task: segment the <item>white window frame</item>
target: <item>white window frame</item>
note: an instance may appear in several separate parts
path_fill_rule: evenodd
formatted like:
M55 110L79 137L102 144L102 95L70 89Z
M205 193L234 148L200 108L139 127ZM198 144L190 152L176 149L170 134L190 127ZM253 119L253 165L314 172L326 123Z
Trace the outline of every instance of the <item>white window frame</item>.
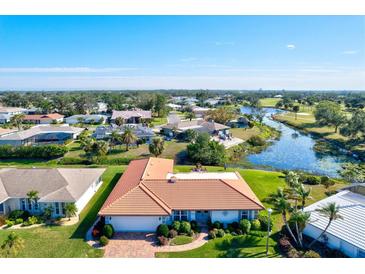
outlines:
M174 210L173 213L173 221L188 221L188 211L186 210Z
M245 219L249 220L250 218L250 210L241 210L240 215L240 219Z

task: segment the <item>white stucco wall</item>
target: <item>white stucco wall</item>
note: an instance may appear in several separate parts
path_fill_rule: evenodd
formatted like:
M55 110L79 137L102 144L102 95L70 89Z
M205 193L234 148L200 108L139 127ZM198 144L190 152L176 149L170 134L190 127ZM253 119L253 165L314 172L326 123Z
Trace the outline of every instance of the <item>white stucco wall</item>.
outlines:
M78 210L78 215L87 204L102 184L103 183L101 180L97 186L95 181L87 190L79 199L79 200L75 203Z
M339 250L345 254L350 257L358 257L359 255L359 248L353 245L334 236L328 233L326 233L328 240L327 246L333 249L335 249ZM303 233L308 236L314 239L318 237L322 231L318 228L310 224L308 224L304 230Z
M20 204L19 199L15 198L11 198L9 199L3 203L4 205L4 214L7 214L12 211L18 209L20 209Z
M228 211L211 211L211 221L213 222L218 221L227 224L227 223L231 223L237 221L239 221L239 211L232 211L226 210Z
M113 225L115 231L122 232L154 232L158 226L163 223L164 217L158 216L105 216L105 223Z

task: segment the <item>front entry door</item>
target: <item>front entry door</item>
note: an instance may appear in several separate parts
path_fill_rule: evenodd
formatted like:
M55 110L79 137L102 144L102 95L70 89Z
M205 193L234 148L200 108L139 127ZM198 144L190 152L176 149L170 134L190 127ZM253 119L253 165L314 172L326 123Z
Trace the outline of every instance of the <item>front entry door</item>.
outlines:
M209 211L199 210L197 211L196 212L196 221L200 224L206 225L208 221L210 216Z

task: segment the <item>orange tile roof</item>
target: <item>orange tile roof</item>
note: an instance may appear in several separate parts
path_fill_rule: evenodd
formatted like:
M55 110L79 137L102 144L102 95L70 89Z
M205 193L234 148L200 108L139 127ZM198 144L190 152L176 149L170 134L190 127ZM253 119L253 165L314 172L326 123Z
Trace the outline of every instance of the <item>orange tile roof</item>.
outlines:
M64 116L60 114L56 113L51 113L53 114L39 114L29 115L25 115L24 120L34 120L51 119L56 119L63 118Z
M217 179L175 179L173 183L166 179L168 173L173 173L173 160L156 158L136 160L131 162L121 178L101 209L98 215L167 215L171 214L172 210L243 210L247 209L258 210L265 208L241 176L236 171L237 180Z

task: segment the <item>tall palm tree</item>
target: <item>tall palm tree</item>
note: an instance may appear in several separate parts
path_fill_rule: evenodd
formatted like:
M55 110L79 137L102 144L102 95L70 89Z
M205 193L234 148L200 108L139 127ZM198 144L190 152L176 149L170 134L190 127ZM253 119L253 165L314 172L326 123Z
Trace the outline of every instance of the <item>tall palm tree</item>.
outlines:
M3 243L2 242L1 248L5 256L5 257L16 256L20 250L24 248L24 240L14 232L11 232L7 237Z
M158 137L157 138L153 138L152 142L149 146L149 151L156 157L157 157L162 154L162 153L164 149L164 140L162 138Z
M274 210L282 215L282 218L287 230L294 241L298 246L298 242L293 233L289 225L287 218L287 213L292 210L291 204L288 200L288 195L284 192L282 188L279 188L276 194L272 195L271 199L270 200L274 207Z
M124 144L126 144L126 151L130 150L129 149L129 145L136 141L137 139L137 137L133 132L132 128L128 127L126 127L124 132L121 136L121 139Z
M27 193L27 197L29 201L32 205L33 209L34 207L34 206L37 202L39 199L39 192L35 190L32 190Z
M23 121L25 117L25 114L16 114L10 118L10 123L14 126L18 128L18 130L21 130Z
M308 223L310 219L310 213L302 211L295 210L291 215L290 220L290 222L295 224L296 232L298 238L298 242L301 248L302 246L303 248L303 236L302 234L304 229Z
M333 221L339 219L343 219L342 215L339 214L339 206L334 202L330 203L329 203L318 209L315 211L318 211L320 215L321 215L328 218L329 220L327 225L320 235L315 239L312 241L308 247L309 248L311 248L315 242L317 242L326 232L330 226L332 222Z
M300 177L299 176L296 172L290 171L289 171L287 175L285 177L285 182L287 183L288 187L293 188L297 187L299 185L299 181Z
M303 212L307 199L312 199L311 195L310 197L311 192L311 188L306 189L303 184L300 184L296 189L295 187L295 191L299 200L301 201L301 209Z
M115 130L111 133L110 138L111 138L110 141L111 146L113 146L113 147L117 145L119 142L121 138L121 135L117 132L119 131Z

